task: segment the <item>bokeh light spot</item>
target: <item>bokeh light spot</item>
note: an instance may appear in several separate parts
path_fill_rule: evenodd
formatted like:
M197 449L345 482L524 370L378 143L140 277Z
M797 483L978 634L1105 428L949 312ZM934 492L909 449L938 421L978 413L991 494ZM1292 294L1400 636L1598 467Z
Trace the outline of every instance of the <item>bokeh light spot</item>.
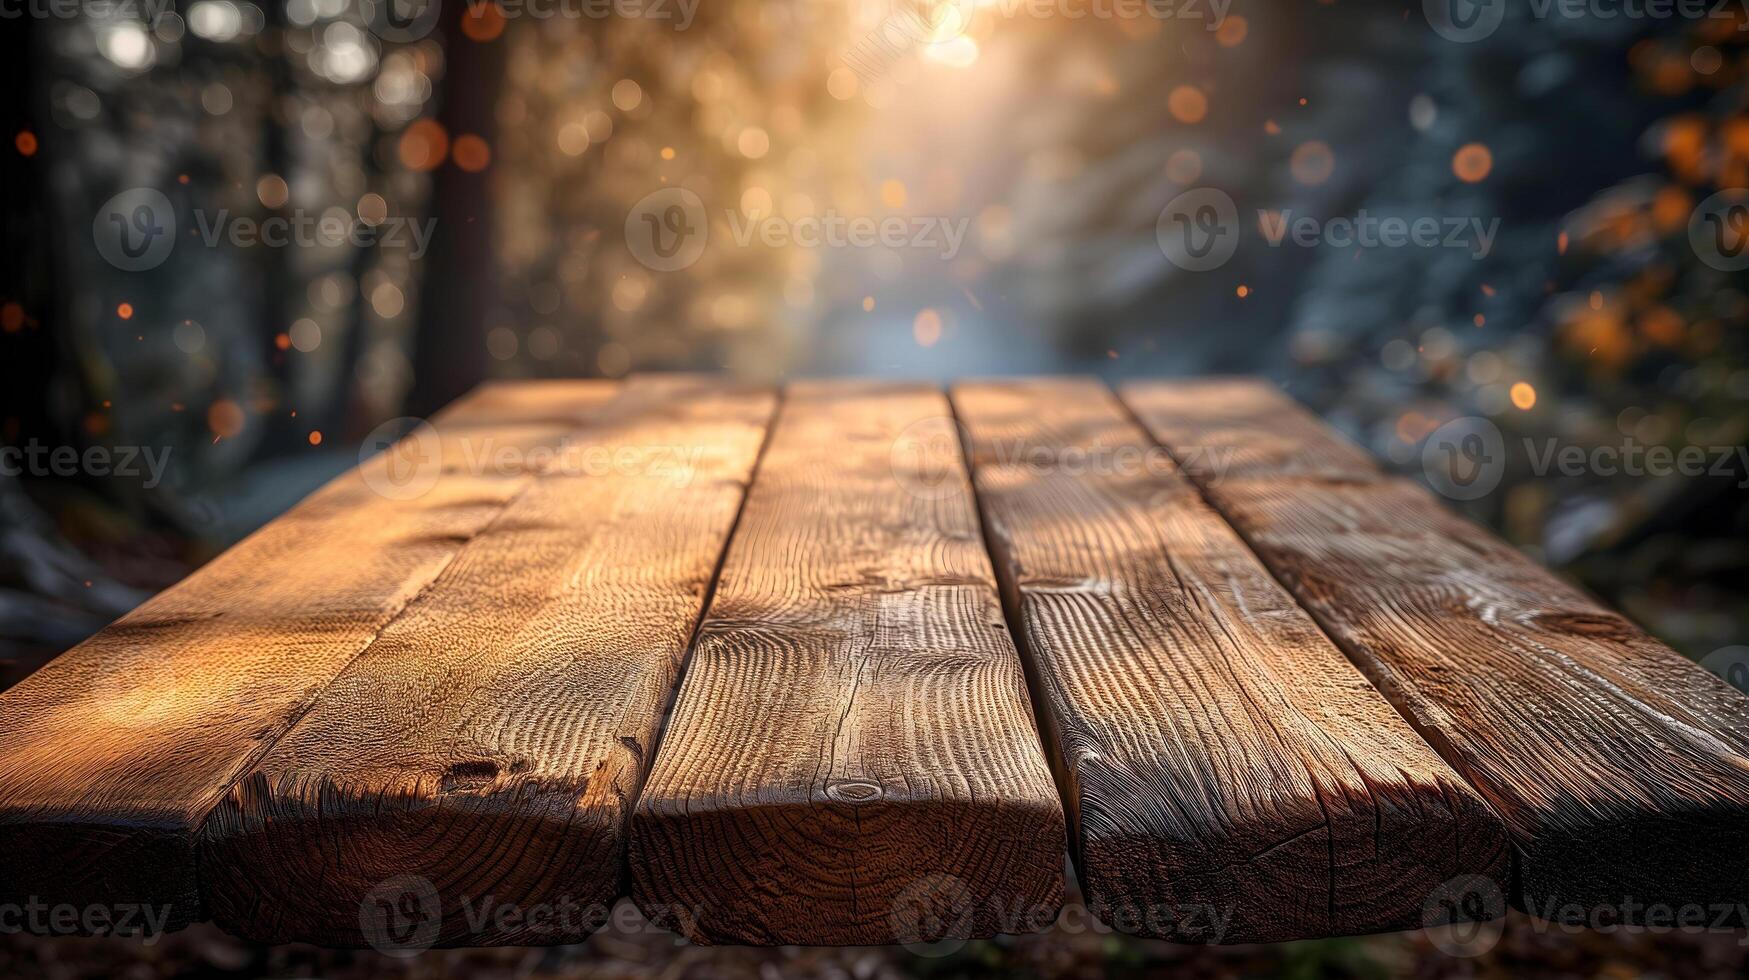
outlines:
M1476 183L1486 178L1492 169L1492 156L1488 148L1480 143L1469 143L1459 148L1453 156L1452 169L1455 175L1461 180L1468 183Z
M1200 90L1190 85L1180 85L1172 90L1168 98L1168 108L1174 118L1181 123L1190 124L1198 123L1206 116L1208 109L1207 96Z
M1313 186L1321 185L1329 179L1333 173L1335 164L1333 152L1326 142L1315 140L1300 143L1293 152L1290 159L1290 170L1294 180L1304 185Z
M399 155L403 165L413 171L430 171L439 166L448 154L449 141L447 133L443 126L434 119L422 118L411 123L403 133L399 143Z
M490 146L482 137L470 133L459 135L454 142L451 155L457 167L466 172L477 173L485 170L490 164L492 155Z

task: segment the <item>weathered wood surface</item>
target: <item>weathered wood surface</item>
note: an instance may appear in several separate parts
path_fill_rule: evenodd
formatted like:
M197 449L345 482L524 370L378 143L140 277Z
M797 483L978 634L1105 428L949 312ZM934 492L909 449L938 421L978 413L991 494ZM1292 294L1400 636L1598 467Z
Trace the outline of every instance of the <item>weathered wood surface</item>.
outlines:
M212 814L202 839L203 878L215 920L234 933L265 942L305 941L342 946L545 944L578 941L600 925L620 890L624 826L776 402L774 391L688 379L632 380L510 506L466 547L430 590L390 623ZM416 917L399 908L410 894L422 904Z
M1064 820L1032 716L1020 662L1006 628L947 401L935 389L854 383L795 385L786 397L686 674L672 720L634 815L629 861L634 898L646 912L704 942L859 944L1026 931L1052 922L1061 900Z
M1476 525L1460 518L1419 487L1368 467L1330 475L1269 466L1259 448L1308 415L1281 394L1255 383L1135 384L1124 397L1167 447L1239 447L1255 464L1198 476L1208 497L1398 709L1502 815L1518 849L1519 904L1536 915L1568 921L1633 921L1648 916L1648 907L1687 908L1705 919L1749 898L1749 851L1741 843L1749 818L1749 700ZM1358 451L1325 428L1300 430L1297 459L1352 459Z
M1329 641L1101 383L1094 381L1047 380L955 386L952 401L972 447L973 473L999 578L1058 737L1078 864L1091 909L1121 929L1181 942L1264 942L1422 927L1427 896L1458 874L1503 881L1509 852L1500 822Z
M105 907L150 905L172 929L202 917L194 857L195 830L241 774L310 707L332 678L447 567L529 482L525 473L478 472L468 444L489 436L499 444L524 450L556 445L614 391L602 382L484 388L437 417L436 427L339 477L279 519L0 696L0 902Z

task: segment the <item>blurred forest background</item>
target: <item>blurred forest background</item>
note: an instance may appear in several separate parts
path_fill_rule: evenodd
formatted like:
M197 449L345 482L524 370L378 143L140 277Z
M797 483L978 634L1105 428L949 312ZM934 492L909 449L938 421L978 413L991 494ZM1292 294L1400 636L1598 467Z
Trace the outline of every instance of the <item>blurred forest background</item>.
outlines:
M1552 438L1564 446L1703 446L1729 469L1702 476L1540 475L1515 451L1497 490L1458 505L1695 658L1748 663L1749 471L1728 449L1749 438L1749 280L1702 260L1687 234L1694 207L1719 189L1749 186L1749 21L1741 4L1661 19L1554 15L1510 3L1497 31L1465 43L1432 30L1419 1L1168 1L1169 16L1068 17L1094 0L1039 7L1009 0L957 0L937 34L894 47L880 33L908 0L471 0L140 0L0 23L6 145L1 147L0 446L143 447L169 456L165 477L0 475L0 688L103 625L357 461L361 439L386 419L427 414L480 380L689 369L768 379L832 373L932 378L1024 372L1089 372L1109 378L1247 371L1270 376L1393 465L1420 478L1427 435L1457 417L1491 419L1510 445ZM1202 185L1230 193L1241 212L1498 219L1492 250L1271 245L1253 228L1219 270L1187 273L1166 260L1155 235L1163 206ZM736 240L738 221L824 215L964 222L962 248L819 248ZM678 271L653 270L627 245L627 216L649 193L676 186L696 192L711 222L704 254ZM98 250L108 201L136 187L164 193L179 220L176 248L154 269L124 272ZM240 246L195 234L222 212L230 219L326 218L379 232L379 240ZM406 230L433 228L427 248Z

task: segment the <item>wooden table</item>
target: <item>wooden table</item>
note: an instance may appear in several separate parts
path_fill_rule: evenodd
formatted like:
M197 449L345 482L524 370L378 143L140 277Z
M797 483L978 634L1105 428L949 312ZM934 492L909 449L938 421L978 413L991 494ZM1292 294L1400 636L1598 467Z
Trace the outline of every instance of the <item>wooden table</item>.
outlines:
M208 917L250 939L413 950L439 945L570 943L598 928L621 896L699 943L890 943L1035 930L1052 923L1063 900L1066 848L1092 911L1120 930L1188 942L1256 942L1401 929L1501 914L1505 899L1545 919L1630 922L1660 906L1734 910L1749 897L1749 700L1371 460L1268 385L1238 379L1106 387L1080 378L926 385L810 381L775 390L694 376L506 384L486 386L0 697L0 902L77 909L49 931L110 932L131 909L173 928Z

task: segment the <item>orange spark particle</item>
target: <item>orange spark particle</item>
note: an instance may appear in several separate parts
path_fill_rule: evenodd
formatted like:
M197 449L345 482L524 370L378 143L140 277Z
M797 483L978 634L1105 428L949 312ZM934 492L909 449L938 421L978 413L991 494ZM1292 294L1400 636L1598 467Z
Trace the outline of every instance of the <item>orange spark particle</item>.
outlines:
M124 320L131 319L134 313L134 309L131 303L123 302L118 305L116 310L118 317Z
M276 335L274 343L277 350L283 351L288 350L291 345L289 335L285 333L280 333Z
M315 430L310 433L308 439L311 446L320 446L323 440L323 436L320 430Z
M1249 287L1244 284L1240 284L1236 289L1236 295L1240 298L1246 298L1250 293Z
M1521 410L1528 410L1536 404L1537 394L1533 386L1526 382L1521 381L1512 385L1510 392L1510 397L1513 404Z
M26 157L34 156L38 149L38 140L34 133L29 130L22 130L15 136L15 145L19 153Z
M875 308L875 299L871 296L865 296L861 302L862 309L866 312L872 312Z

